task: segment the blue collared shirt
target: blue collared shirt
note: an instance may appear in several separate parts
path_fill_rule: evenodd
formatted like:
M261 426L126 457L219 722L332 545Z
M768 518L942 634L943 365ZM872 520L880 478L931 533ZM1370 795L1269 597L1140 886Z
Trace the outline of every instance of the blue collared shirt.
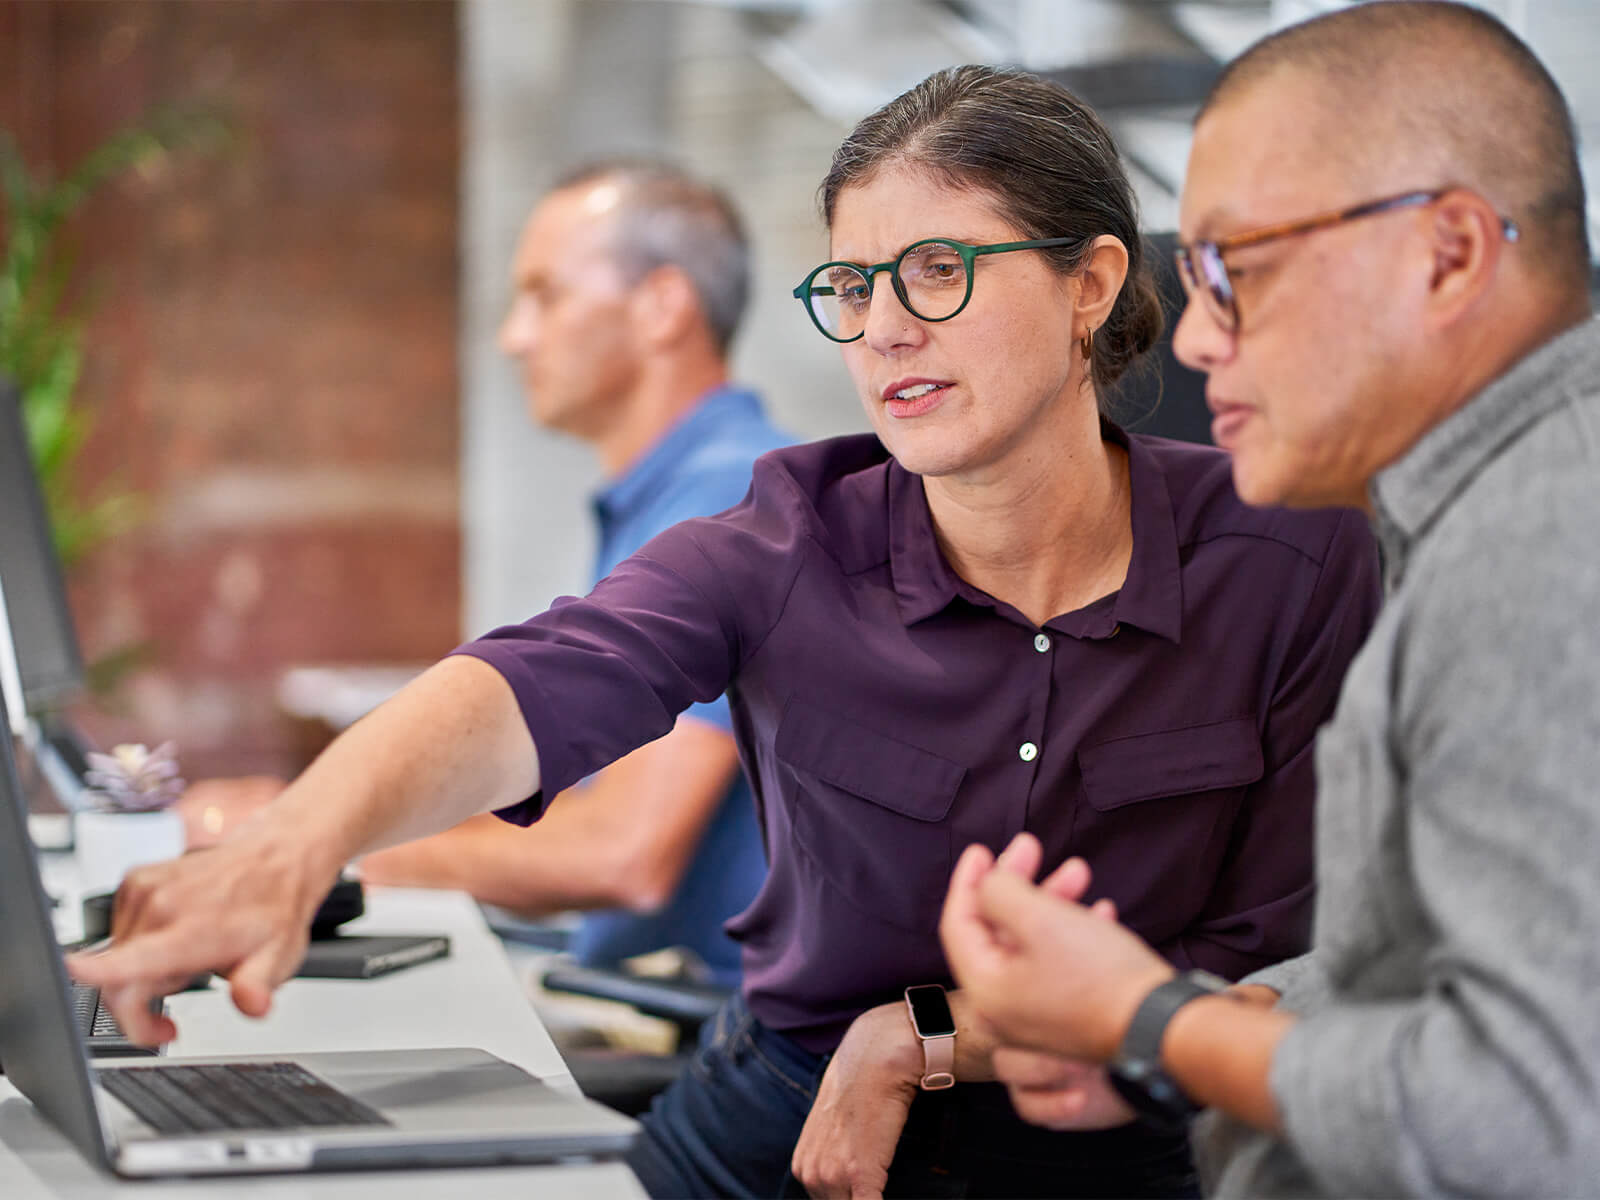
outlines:
M770 424L755 393L726 386L709 393L633 465L592 498L600 539L594 574L596 582L658 534L683 520L715 514L738 504L749 490L754 459L793 440ZM675 893L664 907L651 915L604 909L586 915L571 947L581 962L595 966L669 946L686 946L704 960L717 981L732 986L739 982L739 947L722 931L722 923L749 906L766 874L766 861L749 785L742 770L717 810ZM733 732L727 700L723 696L689 707L683 715Z

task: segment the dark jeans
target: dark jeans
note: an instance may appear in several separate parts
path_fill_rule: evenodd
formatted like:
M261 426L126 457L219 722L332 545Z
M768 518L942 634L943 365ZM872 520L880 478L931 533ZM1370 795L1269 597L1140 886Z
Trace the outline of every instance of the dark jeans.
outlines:
M704 1028L691 1066L655 1102L643 1119L644 1132L628 1161L648 1193L655 1198L803 1196L787 1167L828 1060L760 1024L737 996ZM1095 1133L1062 1134L1029 1125L1016 1116L1001 1085L972 1084L917 1096L889 1173L888 1197L1194 1197L1200 1195L1186 1141L1135 1126Z

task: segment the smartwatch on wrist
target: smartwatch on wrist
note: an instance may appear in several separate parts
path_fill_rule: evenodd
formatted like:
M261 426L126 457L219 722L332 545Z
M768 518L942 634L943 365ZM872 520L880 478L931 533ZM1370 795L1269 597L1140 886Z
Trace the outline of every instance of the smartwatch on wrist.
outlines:
M956 1081L953 1073L956 1029L944 986L935 985L916 985L905 989L905 997L911 1025L922 1046L924 1058L924 1072L919 1082L923 1090L937 1090L952 1087Z
M1202 970L1182 973L1156 987L1138 1007L1115 1060L1108 1065L1109 1079L1120 1096L1147 1122L1167 1130L1181 1130L1199 1109L1161 1065L1160 1054L1162 1038L1173 1016L1184 1005L1197 998L1221 992L1231 985L1225 980Z

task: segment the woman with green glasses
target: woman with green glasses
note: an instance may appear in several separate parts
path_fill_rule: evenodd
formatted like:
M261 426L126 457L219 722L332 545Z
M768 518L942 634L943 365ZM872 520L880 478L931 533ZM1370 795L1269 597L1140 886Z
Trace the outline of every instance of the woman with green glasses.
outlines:
M819 563L767 564L782 613L734 693L754 712L747 755L763 794L772 879L731 930L745 941L747 992L704 1037L694 1069L658 1102L632 1163L652 1195L765 1194L787 1158L796 1184L815 1195L1195 1195L1184 1130L1136 1117L1104 1084L1053 1133L1021 1122L991 1074L987 1034L972 1022L930 937L951 853L1012 826L1040 833L1049 870L1076 856L1060 887L1153 932L1172 961L1235 978L1304 944L1310 894L1311 742L1376 606L1375 553L1359 516L1255 514L1238 503L1220 452L1127 435L1108 419L1109 397L1162 328L1130 187L1105 127L1065 90L1022 72L969 67L939 73L862 122L839 150L820 191L831 255L793 291L819 333L839 344L877 439L846 438L790 454L782 482L759 474L740 519L797 559L822 546ZM776 637L811 663L790 662L780 687L747 680ZM772 605L735 586L754 632ZM765 492L797 492L792 508Z

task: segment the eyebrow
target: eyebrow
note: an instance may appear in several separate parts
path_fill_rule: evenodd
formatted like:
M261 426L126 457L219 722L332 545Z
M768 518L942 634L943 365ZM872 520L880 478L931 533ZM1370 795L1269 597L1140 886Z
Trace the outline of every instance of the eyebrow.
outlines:
M870 265L874 262L892 262L909 247L922 242L934 241L957 242L967 245L977 245L994 244L984 240L945 232L918 236L904 243L895 251L884 259L861 258L850 258L830 252L829 262L841 262L859 265ZM1001 238L1000 241L1024 239Z
M1219 226L1225 230L1231 225L1248 228L1232 209L1225 204L1208 209L1194 225L1194 236L1187 237L1179 230L1179 241L1189 245L1198 241L1215 240L1220 236L1215 232Z

